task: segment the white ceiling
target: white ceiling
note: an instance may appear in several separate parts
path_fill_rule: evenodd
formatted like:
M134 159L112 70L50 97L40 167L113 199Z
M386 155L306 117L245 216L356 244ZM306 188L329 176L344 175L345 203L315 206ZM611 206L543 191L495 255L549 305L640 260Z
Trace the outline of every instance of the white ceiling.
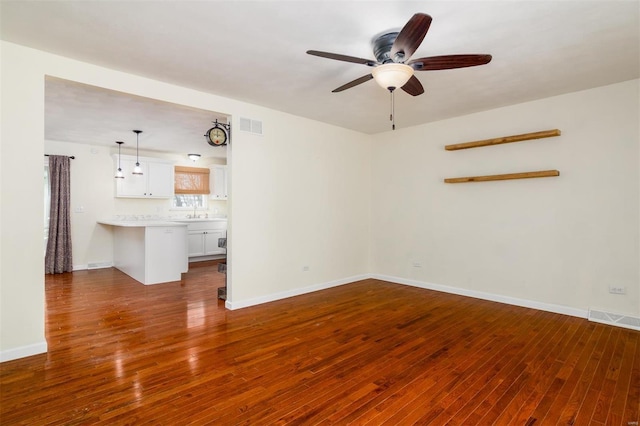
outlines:
M139 140L140 149L145 151L172 152L185 154L192 153L200 154L204 158L211 157L226 158L226 148L222 146L213 147L208 144L204 134L212 126L215 119L224 124L228 122L227 117L222 114L123 93L47 76L45 83L45 136L47 140L110 146L115 147L115 141L124 141L123 152L131 153L136 145L136 135L133 130L142 130Z
M470 68L416 73L427 92L414 98L401 91L396 94L396 127L405 127L640 77L640 1L589 1L425 1L421 2L385 1L10 1L1 1L1 39L91 63L279 110L367 133L389 131L389 94L371 81L340 93L330 93L334 88L370 72L365 66L306 55L306 50L313 49L372 59L371 39L385 30L401 28L416 11L432 15L432 26L413 58L444 54L477 53L494 55L491 64ZM77 87L61 80L47 80L46 138L79 142L96 133L104 137L104 144L125 138L114 136L124 128L135 141L130 129L141 128L147 149L165 146L159 139L172 126L189 130L200 147L208 124L219 115L105 91ZM175 145L173 151L185 152L189 146L186 135Z

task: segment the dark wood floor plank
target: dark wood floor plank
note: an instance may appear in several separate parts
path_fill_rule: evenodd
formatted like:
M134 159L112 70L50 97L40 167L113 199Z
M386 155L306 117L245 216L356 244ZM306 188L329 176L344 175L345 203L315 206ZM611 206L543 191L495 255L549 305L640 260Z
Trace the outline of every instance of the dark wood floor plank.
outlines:
M604 348L609 337L612 331L612 327L605 327L596 323L593 337L590 341L586 351L585 356L582 360L585 363L579 363L572 374L579 375L579 378L571 388L565 388L567 393L571 392L568 401L561 407L556 407L555 412L560 411L559 415L548 412L549 417L554 416L559 417L558 424L566 424L571 425L575 424L577 415L587 410L592 410L592 406L585 406L584 402L596 373L597 366L601 359Z
M630 376L630 381L626 400L624 413L622 417L624 422L631 423L633 426L633 421L640 425L640 333L633 333L628 337L636 342L636 347L635 355L633 358ZM624 398L623 394L618 394L620 398ZM625 358L625 362L629 362L629 358Z
M447 386L439 386L438 393L446 396L453 395L454 390L459 390L463 388L462 382L471 376L465 373L469 371L476 371L487 362L486 354L500 349L499 343L502 343L505 347L507 343L495 335L495 329L501 325L489 321L485 320L479 324L483 324L484 339L466 339L463 349L467 356L452 366ZM388 393L381 393L363 405L344 413L343 421L348 422L365 423L367 419L373 417L382 410L377 406L389 397ZM426 404L426 400L420 404Z
M603 423L597 420L599 412L603 410L603 407L598 405L598 398L601 392L616 343L621 331L620 329L615 329L610 332L609 338L604 347L598 363L595 368L594 376L590 384L584 400L582 404L583 409L576 417L576 424Z
M539 346L553 337L557 330L550 322L546 322L545 327L529 340L530 344L526 342L522 342L523 348L510 360L506 363L499 373L489 382L485 392L482 393L483 397L475 400L480 403L471 411L465 422L469 424L483 424L484 416L491 416L491 411L499 402L510 386L514 385L521 386L521 381L527 377L526 369L528 368L527 360L531 353L537 353Z
M611 335L614 330L610 327L606 327L595 343L591 354L583 371L579 382L577 383L567 404L563 409L560 418L560 423L574 425L579 419L578 415L582 417L582 421L589 423L593 410L593 394L597 392L591 387L594 381L599 379L597 375L602 370L598 370L598 366L602 360L603 355ZM535 414L538 418L542 416Z
M217 273L217 262L200 262L177 282L144 287L113 268L46 276L46 331L49 353L0 364L0 424L54 425L261 424L377 425L384 424L566 424L572 422L624 425L637 420L640 395L640 332L610 327L576 318L384 282L372 279L236 311L227 311L215 292L224 282L224 275Z
M608 425L625 425L629 422L624 420L624 409L626 402L632 377L632 373L634 354L640 350L637 346L637 339L624 333L621 340L624 344L624 348L619 360L620 364L617 374L617 378L611 399L612 401L605 424Z
M452 334L450 331L444 335L440 336L441 345L446 345L445 352L439 349L430 354L426 361L432 363L437 362L442 365L445 374L442 380L438 380L438 384L442 384L456 367L452 363L448 362L435 361L441 357L447 357L451 354L463 350L467 343L464 339L454 335L446 336L446 334ZM392 371L386 366L385 373L387 379L374 382L379 386L380 391L366 395L372 398L372 402L382 400L389 396L389 393L397 388L396 384L404 382L409 378L404 371ZM344 406L341 412L334 413L331 417L327 417L328 423L332 423L339 420L342 421L356 413L364 401L361 399L358 404L353 404L353 407ZM435 368L430 370L432 376L438 376L439 372ZM414 363L411 359L403 358L403 363ZM423 369L426 364L417 363L418 368Z
M560 379L563 383L562 387L549 407L545 416L537 419L538 423L561 424L560 417L564 408L568 406L569 400L579 381L593 352L593 348L599 337L603 333L603 328L593 323L585 327L580 327L583 333L578 343L567 358L564 364L554 379ZM541 400L546 391L546 386L537 386L537 391L526 404L527 408L526 412L522 412L513 420L512 424L515 425L523 424L532 417L534 410Z
M427 327L420 335L426 337L419 337L415 344L412 340L410 346L399 345L391 342L390 350L385 357L387 361L384 366L384 371L379 371L379 364L377 368L362 367L351 372L355 375L351 381L346 380L341 392L329 398L323 398L322 403L317 404L312 413L305 413L304 421L313 423L315 419L328 417L330 412L335 416L335 411L343 405L344 396L357 391L359 387L372 385L366 377L374 377L378 374L378 379L372 382L377 386L370 391L377 393L383 389L387 390L396 383L402 383L423 368L424 364L429 362L431 358L442 352L442 345L454 342L454 337L449 336L451 327L447 321L442 321L443 327L436 335L434 330L427 331ZM391 335L397 335L399 329L404 328L407 322L390 328ZM378 357L381 351L377 350L373 357ZM364 363L370 363L372 359L366 358ZM406 368L410 364L413 368ZM378 342L384 341L378 338ZM428 329L433 329L432 325ZM429 332L434 333L429 336Z
M566 355L574 353L574 349L578 342L582 332L577 321L567 317L567 324L563 327L559 328L553 340L549 340L547 346L541 344L538 353L533 352L529 356L530 360L525 373L518 383L514 383L492 409L493 414L485 415L485 420L491 419L495 424L509 424L520 415L524 416L528 419L533 411L532 402L536 400L542 391L552 385L555 376L556 381L560 378L559 372L566 360ZM524 424L525 422L519 421L515 423Z
M622 358L626 341L626 333L620 333L615 342L613 349L598 399L596 403L596 408L592 416L592 422L605 423L609 417L611 410L611 405L613 404L615 396L616 384L619 378L620 371L622 364Z
M445 387L440 391L440 395L436 394L420 399L436 407L431 409L426 413L416 419L416 421L422 424L428 424L433 422L438 423L438 416L439 416L445 413L446 402L442 399L450 393L449 389ZM501 411L504 406L498 402L494 407ZM515 380L513 384L517 384L519 382Z
M418 376L415 381L423 385L419 388L415 386L410 382L389 397L383 400L363 415L357 422L368 422L371 424L378 424L392 416L398 412L405 413L407 406L411 407L411 402L420 395L417 394L422 388L422 391L429 391L436 384L444 381L446 379L439 379L434 370L427 370L423 376ZM484 346L487 337L491 342L496 340L496 334L503 334L488 325L482 332L483 339L476 339L473 344L465 345L465 351L467 350L471 353L475 352L474 345ZM447 362L443 367L448 370L456 376L460 376L460 372L456 369L464 362L452 363ZM430 383L431 387L426 387L424 383ZM493 320L486 322L487 325L493 323Z
M372 360L378 358L380 353L379 349L374 347L366 352L359 352L357 348L364 346L357 340L351 342L356 345L353 349L344 351L345 345L344 341L340 346L346 354L351 352L353 356L342 356L338 362L339 370L333 372L334 376L340 379L344 384L341 390L348 389L350 385L356 387L360 385L369 386L365 379L363 384L358 383L360 377L366 377L370 369L372 374L376 373L379 368ZM386 355L385 374L388 374L390 370L394 365L399 364L398 356L404 353L412 354L416 357L420 357L425 349L425 338L419 335L415 340L403 339L403 343L399 344L388 338L397 335L397 329L391 326L381 330L376 336L365 336L362 332L360 338L364 341L374 339L378 345L385 344L389 345L390 350ZM335 395L329 396L317 395L308 395L303 403L307 406L310 402L309 398L321 399L324 404L314 404L316 407L316 416L318 411L319 405L327 406L327 400L338 399ZM292 414L307 418L310 414L306 412L300 412ZM301 404L303 399L298 399L295 405ZM358 381L351 380L349 379L355 375ZM405 359L401 365L406 365L407 359ZM318 366L312 366L315 372ZM302 394L300 398L305 398ZM307 384L311 385L311 381ZM384 380L382 383L384 387Z
M466 403L464 407L457 411L454 417L448 421L452 424L462 424L466 422L466 415L472 411L472 407L476 407L484 397L501 381L500 376L505 369L518 359L515 355L526 349L527 345L523 342L528 339L519 340L528 334L535 335L535 329L544 322L545 313L536 313L527 327L519 327L513 328L509 325L509 320L505 319L503 323L507 332L503 337L508 344L505 350L495 353L496 357L490 361L483 377L475 383L479 387L469 387L470 393L468 398L461 399ZM395 422L405 421L404 418L410 415L418 416L416 409L421 403L422 394L424 390L417 389L413 393L414 399L404 402L406 408L396 411L388 421L389 425ZM436 407L434 412L422 413L426 417L442 415L442 411ZM479 372L473 371L474 375ZM388 415L388 410L384 415Z
M493 362L490 367L490 374L483 380L477 383L477 387L472 388L473 394L465 399L465 404L450 418L449 423L457 425L477 423L491 406L486 402L487 398L496 400L504 389L501 385L507 377L517 378L526 366L523 360L526 355L535 345L529 343L543 338L554 331L553 323L549 321L548 313L539 312L535 315L536 320L529 321L526 326L521 324L506 350L502 351L501 357L497 362Z
M455 374L457 374L454 380L456 381L450 389L448 388L440 395L440 399L437 405L426 415L425 420L433 422L435 424L444 424L451 420L461 408L472 396L476 394L479 384L484 383L489 375L491 364L503 356L503 351L508 347L510 342L501 337L497 337L489 341L482 351L475 352L477 357L471 355L460 363L456 365ZM465 364L465 360L474 362L470 364Z

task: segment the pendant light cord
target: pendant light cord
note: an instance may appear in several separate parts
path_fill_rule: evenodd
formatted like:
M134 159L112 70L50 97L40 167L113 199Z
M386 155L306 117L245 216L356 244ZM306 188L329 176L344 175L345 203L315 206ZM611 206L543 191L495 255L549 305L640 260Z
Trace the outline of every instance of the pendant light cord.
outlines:
M139 132L136 132L136 166L139 166Z
M133 130L134 133L136 133L136 164L134 170L131 174L138 175L142 175L144 174L140 166L139 159L139 134L142 133L142 130Z

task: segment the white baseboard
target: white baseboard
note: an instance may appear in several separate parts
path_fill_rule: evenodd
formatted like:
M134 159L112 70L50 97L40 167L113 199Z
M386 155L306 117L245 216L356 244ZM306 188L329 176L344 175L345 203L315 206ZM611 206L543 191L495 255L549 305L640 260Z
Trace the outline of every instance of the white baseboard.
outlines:
M43 353L46 353L48 348L46 340L42 342L29 345L11 349L0 351L0 362L4 362L26 357Z
M255 298L238 301L226 301L225 306L227 309L234 310L270 302L313 292L351 283L365 279L370 278L370 275L359 275L346 278L295 289L266 295Z
M114 265L113 261L104 261L102 262L89 262L86 269L92 270L93 269L101 269L113 267Z
M583 318L588 318L588 310L579 309L566 306L522 299L496 294L430 283L379 274L372 274L370 277L375 279L432 290L497 302L502 303L556 313Z
M100 269L113 267L113 262L91 262L87 264L77 264L73 265L73 271L87 270Z
M212 260L219 260L224 259L226 258L226 254L221 254L223 255L211 255L207 256L191 257L188 260L189 263L200 262Z
M518 298L443 285L379 274L365 274L357 276L278 293L271 294L251 299L239 301L226 301L224 306L228 309L233 310L261 304L342 285L369 278L400 284L480 299L551 312L577 317L584 318L588 318L588 310L581 309Z

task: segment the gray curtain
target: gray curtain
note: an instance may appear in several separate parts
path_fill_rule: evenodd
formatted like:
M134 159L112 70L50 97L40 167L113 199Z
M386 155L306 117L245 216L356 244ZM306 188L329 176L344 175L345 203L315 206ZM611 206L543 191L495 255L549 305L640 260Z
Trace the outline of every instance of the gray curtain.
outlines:
M50 216L49 230L47 247L45 257L45 273L50 274L68 272L72 271L72 252L70 218L70 158L65 156L55 156L49 156L49 173L51 193Z

